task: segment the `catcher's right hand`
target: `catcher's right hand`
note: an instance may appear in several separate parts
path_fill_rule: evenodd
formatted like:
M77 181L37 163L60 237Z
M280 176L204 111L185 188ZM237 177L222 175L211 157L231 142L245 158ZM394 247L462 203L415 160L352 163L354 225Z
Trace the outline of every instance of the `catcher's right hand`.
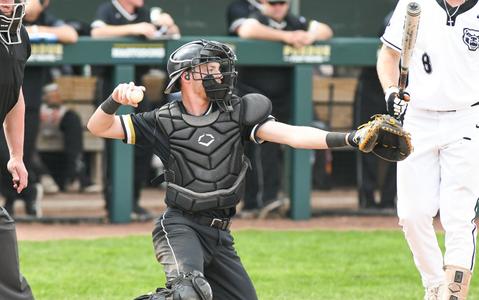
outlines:
M369 122L360 126L357 131L353 132L351 135L351 141L358 147L360 151L367 153L372 152L379 157L385 160L394 162L403 160L408 157L413 150L410 134L403 129L401 123L391 116L385 114L383 115L374 115Z
M409 93L405 92L400 92L398 87L394 86L388 88L385 92L385 96L387 112L392 116L393 116L398 120L402 122L407 108L410 97Z
M128 83L122 83L117 86L112 93L112 97L114 101L123 105L129 105L134 107L138 107L138 103L137 103L130 97L130 93L135 89L140 89L145 92L145 87L143 86L135 86L134 82L130 82Z

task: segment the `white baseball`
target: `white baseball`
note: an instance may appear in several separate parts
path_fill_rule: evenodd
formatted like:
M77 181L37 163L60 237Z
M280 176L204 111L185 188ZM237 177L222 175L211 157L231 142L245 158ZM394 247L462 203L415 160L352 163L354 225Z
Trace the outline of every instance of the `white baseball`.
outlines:
M142 89L138 88L134 88L134 89L129 91L128 93L128 97L132 102L136 104L142 101L144 96Z

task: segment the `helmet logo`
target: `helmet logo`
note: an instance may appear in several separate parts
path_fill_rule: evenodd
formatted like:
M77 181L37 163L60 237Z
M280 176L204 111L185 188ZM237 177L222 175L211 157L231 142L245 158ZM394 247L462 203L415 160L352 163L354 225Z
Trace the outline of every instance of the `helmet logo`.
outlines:
M211 134L203 134L198 138L198 142L199 144L207 147L211 145L215 140L214 136Z

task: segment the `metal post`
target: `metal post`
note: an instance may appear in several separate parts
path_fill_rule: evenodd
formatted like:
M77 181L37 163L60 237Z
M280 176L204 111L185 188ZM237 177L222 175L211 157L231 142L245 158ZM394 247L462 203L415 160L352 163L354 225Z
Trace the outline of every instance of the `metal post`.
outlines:
M311 218L311 207L310 203L311 195L311 150L295 150L291 150L290 161L290 173L291 177L290 184L291 214L291 218L295 220L306 219ZM312 122L312 65L296 65L294 68L294 74L293 83L294 87L293 96L293 117L292 115L293 124L310 126Z
M290 11L295 15L300 15L300 0L291 0L290 7Z
M113 140L109 160L111 168L111 178L110 178L112 186L110 198L111 203L109 213L111 223L126 223L130 222L130 215L132 210L133 194L133 147L126 145L120 140ZM124 82L129 82L134 80L135 70L133 65L118 65L114 67L114 79L115 85ZM132 112L132 108L130 107L122 106L117 114L124 114Z

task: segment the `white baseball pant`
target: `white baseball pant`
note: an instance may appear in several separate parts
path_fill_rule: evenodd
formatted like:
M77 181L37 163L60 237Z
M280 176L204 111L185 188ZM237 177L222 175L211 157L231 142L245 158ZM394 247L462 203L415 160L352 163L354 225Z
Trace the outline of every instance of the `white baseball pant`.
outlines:
M405 160L398 163L398 209L399 223L403 228L406 239L413 254L415 263L421 275L424 287L432 287L444 282L443 264L456 265L472 270L474 265L476 242L476 227L474 222L479 196L479 105L469 108L456 111L442 112L415 109L409 106L404 123L404 128L411 133L414 152ZM438 244L432 222L439 209L441 221L445 231L446 251L444 257Z

